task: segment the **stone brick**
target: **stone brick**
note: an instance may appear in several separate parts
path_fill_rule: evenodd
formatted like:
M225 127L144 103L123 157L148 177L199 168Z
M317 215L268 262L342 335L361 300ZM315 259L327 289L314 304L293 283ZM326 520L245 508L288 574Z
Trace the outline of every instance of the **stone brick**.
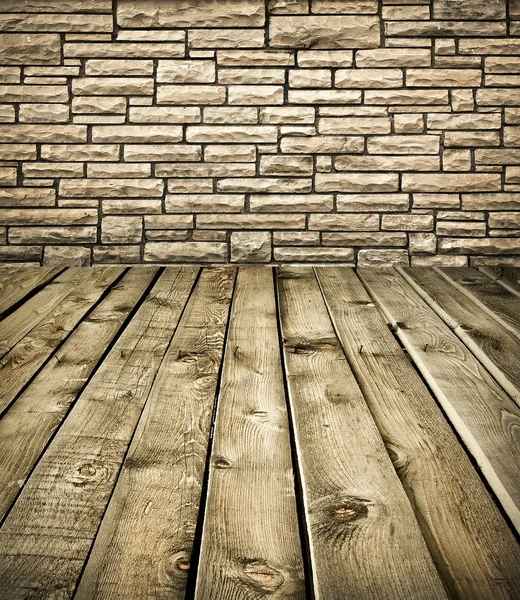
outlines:
M304 137L283 137L281 143L281 151L287 153L334 153L332 154L359 152L363 152L364 148L364 139L360 137L337 135L326 136L321 134L320 136Z
M356 65L363 68L372 67L427 67L431 65L431 54L430 50L423 49L397 48L378 48L369 50L360 50L356 52Z
M126 42L116 43L109 42L107 43L80 42L78 43L65 43L63 47L63 51L66 58L122 58L126 59L141 58L182 58L185 54L185 47L184 43L156 43L144 42L124 43Z
M157 81L161 83L180 83L184 84L201 83L213 83L216 78L216 69L215 62L211 60L160 60L158 64L157 75Z
M180 104L194 105L217 104L223 104L226 99L226 88L223 86L209 85L159 85L157 88L157 104Z
M170 194L166 196L165 207L167 212L176 213L220 212L242 212L245 202L245 196L241 194L182 194Z
M450 194L440 193L434 194L422 193L413 194L413 205L414 209L442 209L440 208L449 209L455 209L460 208L460 199L459 194Z
M481 194L462 194L462 206L465 211L496 210L520 210L520 193L486 193Z
M269 262L271 258L271 233L266 231L262 232L233 232L231 235L231 241L230 246L232 262Z
M70 266L88 266L90 263L91 253L90 248L86 247L53 246L52 244L44 247L43 261L43 265L48 266L61 266L65 265Z
M126 111L126 98L120 96L104 97L98 96L94 98L90 97L80 97L72 98L72 112L82 114L124 114Z
M415 36L419 37L423 36L427 37L434 36L442 37L477 36L500 36L506 34L504 21L495 23L472 21L442 21L430 20L428 21L386 21L385 26L386 34L390 36Z
M335 79L335 84L337 88L397 88L402 86L403 82L403 76L401 70L397 69L361 69L340 69L336 72Z
M345 155L335 159L334 163L337 170L358 171L374 171L378 170L383 171L438 171L440 168L440 157L428 155L412 155L408 156L396 155L390 155L386 156L378 155Z
M393 135L391 136L375 136L368 138L367 146L369 153L376 154L439 154L440 140L438 136L434 135Z
M416 87L477 87L481 84L482 76L482 71L475 69L443 69L437 68L435 69L408 69L406 72L406 85Z
M501 127L502 123L502 117L500 113L470 113L466 114L429 114L427 118L427 126L429 130L459 130L463 129L467 130L482 129L497 129Z
M269 13L274 14L307 14L309 11L309 5L308 0L268 0L268 9Z
M390 133L390 120L387 118L373 118L351 117L345 118L320 118L318 124L318 130L320 134L333 134L358 135L366 135L385 134Z
M42 163L32 162L23 165L22 169L23 171L24 177L49 178L59 178L82 177L84 172L83 163L72 163L74 162L64 163L53 162L51 163L44 162Z
M495 191L500 190L501 186L501 178L499 174L482 173L444 174L407 174L403 175L402 187L403 191L414 192L465 192L472 191L476 192Z
M17 171L15 167L0 167L0 186L15 186L17 182Z
M409 259L407 250L391 249L363 249L358 252L357 261L358 266L363 267L389 267L397 265L401 265L405 266L409 264Z
M173 142L179 142L182 138L182 128L178 126L144 125L130 125L112 126L109 125L105 126L94 126L92 129L92 141L98 143L120 143L145 142L150 143Z
M221 50L217 52L217 59L218 65L227 66L243 66L247 67L260 66L291 66L295 64L295 56L292 51L268 50Z
M278 17L270 18L269 36L271 47L325 48L329 49L338 48L368 48L375 47L379 44L380 38L379 19L375 16L306 16Z
M3 209L0 212L0 225L88 225L97 223L97 210L89 209L33 208L24 208L22 209Z
M61 180L59 190L60 195L67 197L87 198L90 197L119 197L123 198L134 197L155 197L162 196L164 185L163 181L159 179L85 179L81 180Z
M61 54L60 36L53 34L40 34L0 33L0 64L22 65L45 64L60 64Z
M409 206L409 196L406 194L367 194L360 193L356 194L337 194L337 208L338 212L381 212L404 211L408 210Z
M97 228L92 226L68 227L48 227L11 227L9 230L9 242L15 244L66 244L95 243L97 240Z
M220 214L214 215L199 215L197 222L199 227L210 229L265 229L266 221L266 216L263 214L238 214L234 215ZM305 225L305 215L290 215L270 214L269 221L269 229L287 229L292 228L299 229L303 229Z
M283 104L284 98L284 91L282 86L255 85L251 86L239 85L234 86L229 86L228 91L228 101L230 105L262 105Z
M135 245L133 246L97 246L93 248L93 257L94 263L107 264L131 264L140 262L140 246Z
M486 88L477 90L476 97L477 106L520 106L520 101L517 89L499 88Z
M251 127L229 126L188 126L185 139L189 142L202 143L268 143L277 141L277 129L273 126L261 126Z
M332 210L333 206L333 196L330 194L252 194L250 197L250 212L319 212Z
M117 161L119 158L119 146L112 144L83 144L73 145L65 144L47 145L43 144L41 148L41 158L45 160L56 161L64 161L68 160L75 161L86 161L90 160L99 161Z
M439 251L442 253L469 254L482 254L487 255L508 254L512 254L516 255L520 254L520 238L448 238L440 238L438 244Z
M123 94L129 95L133 94L140 95L149 95L153 94L154 88L154 83L153 79L141 78L121 78L99 77L87 77L77 79L73 81L73 93L76 95L114 95L119 96Z
M434 219L433 215L413 214L397 214L393 215L383 215L382 220L382 230L399 231L430 231L433 229Z
M69 105L65 104L57 104L41 103L39 104L21 104L19 110L19 122L28 123L68 123L70 110Z
M313 173L313 164L312 157L308 156L297 156L293 155L287 156L268 156L261 156L260 163L260 169L259 171L261 175L282 175L293 176L304 175L311 176Z
M273 252L275 261L286 262L344 262L351 263L354 259L354 253L353 249L346 248L318 247L314 248L306 247L275 247Z
M379 230L379 214L367 214L358 213L348 214L321 214L312 214L309 218L309 229L314 230L335 231L333 230L354 231L375 231Z
M221 68L218 72L218 79L220 84L251 84L255 85L260 84L285 84L285 70L278 68L266 68L258 67L249 69L245 68Z
M241 0L233 2L216 2L212 0L177 0L173 3L169 0L156 0L152 3L148 0L118 0L117 19L119 26L127 28L145 28L156 27L160 28L205 27L263 27L265 20L265 0Z
M288 91L288 101L292 104L344 104L361 103L361 92L356 90L298 90L294 89Z
M498 131L446 131L444 135L444 147L475 147L498 146L500 143L500 136Z
M69 92L67 86L45 85L0 85L0 96L3 102L50 102L56 102L57 103L68 102L69 98Z
M327 246L343 246L360 247L387 246L402 247L407 245L407 236L405 233L383 232L323 232L321 236L323 244Z
M317 192L329 192L333 191L356 192L396 192L398 189L398 178L397 174L391 173L368 173L346 173L316 174L315 179L315 187Z
M205 107L203 110L203 122L206 124L224 124L228 125L243 124L258 124L258 109L255 107L236 107L224 106L222 107Z
M24 144L6 144L2 143L0 146L0 160L10 161L11 160L36 160L36 145Z
M327 67L351 67L353 60L353 52L349 50L300 50L297 54L298 67L308 68Z
M110 244L127 243L140 243L142 235L142 221L141 217L135 216L124 217L116 216L103 217L101 224L101 239L102 243Z
M213 48L262 48L265 43L265 34L264 29L194 29L188 31L188 46L191 48Z
M411 233L409 236L409 249L411 254L435 254L437 246L437 238L435 234L431 233Z
M317 14L321 13L332 14L375 14L378 10L378 0L312 0L312 12Z
M251 163L227 163L229 162L219 163L215 162L209 163L194 163L183 162L179 163L160 163L156 165L155 171L156 177L206 177L210 178L217 177L246 177L255 175L256 165Z
M204 151L204 161L209 162L254 162L256 159L256 148L254 145L238 144L234 145L228 144L230 145L219 144L221 145L207 145Z
M148 163L131 163L133 164L117 163L113 164L104 162L98 163L90 162L87 166L87 177L92 178L146 178L151 176L151 165Z
M367 90L365 93L365 104L400 105L437 105L448 104L449 98L448 90L440 89L421 90L408 89L404 90Z
M51 124L47 125L35 124L17 124L13 125L0 125L0 138L3 143L39 143L60 142L64 143L85 142L87 138L87 131L86 126L76 125L61 125Z
M424 122L422 114L415 114L398 114L394 115L394 129L395 133L399 134L422 133L424 130Z
M486 235L486 226L484 222L480 223L471 221L462 221L459 220L455 221L440 221L437 223L436 232L438 236L448 236L471 237L480 237Z

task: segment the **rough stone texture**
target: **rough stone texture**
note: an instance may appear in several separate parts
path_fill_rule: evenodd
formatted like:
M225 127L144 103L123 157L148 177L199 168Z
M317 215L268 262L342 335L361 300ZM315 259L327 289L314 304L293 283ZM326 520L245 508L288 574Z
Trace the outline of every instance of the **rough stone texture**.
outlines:
M271 232L233 232L231 235L231 262L269 262L271 258Z
M396 264L453 266L520 263L520 2L516 0L112 0L1 0L0 15L0 262L83 265L94 263L168 263L327 262L381 267Z

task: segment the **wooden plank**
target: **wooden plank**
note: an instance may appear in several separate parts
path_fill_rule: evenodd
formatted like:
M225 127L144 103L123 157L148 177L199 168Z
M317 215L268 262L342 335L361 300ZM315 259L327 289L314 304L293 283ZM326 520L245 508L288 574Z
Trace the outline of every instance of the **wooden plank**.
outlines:
M190 299L158 374L137 429L77 592L76 599L184 599L188 570L199 506L216 388L236 269L204 269Z
M520 354L520 339L503 326L486 311L482 309L466 295L457 289L436 271L430 268L398 268L397 270L423 299L448 325L487 369L520 407L520 372L518 358Z
M520 465L519 433L520 429L520 410L490 376L485 369L461 341L395 270L357 269L370 294L393 328L471 454L517 530L520 530L520 488L518 484Z
M516 336L520 336L520 299L497 282L492 280L480 271L470 268L442 268L437 270L462 292L466 294L484 310L488 312L506 328Z
M56 267L14 267L2 266L0 269L0 318L30 294L42 287L56 277L64 269Z
M318 284L311 268L290 269L284 268L278 271L279 302L290 403L293 419L311 554L314 595L321 600L345 598L388 600L446 598L443 586L428 551L412 509L332 327Z
M483 273L491 279L501 285L509 291L517 296L520 296L520 267L497 267L493 268L489 267L480 267L479 271Z
M214 442L210 465L208 491L195 597L197 600L238 598L259 599L271 595L280 599L305 599L305 587L302 551L299 537L288 418L281 361L272 270L264 267L240 267L224 362L214 435Z
M4 357L17 343L56 307L59 303L72 296L92 277L91 271L100 272L107 267L95 267L89 268L80 267L68 269L48 284L39 292L29 299L19 308L0 322L0 359Z
M91 308L98 302L100 298L115 281L124 273L124 269L120 267L95 267L86 270L88 276L63 299L28 333L0 360L0 415L5 411L16 396L30 380L36 372L53 353L58 346L72 331Z
M195 267L166 269L81 395L32 473L19 497L0 530L0 598L7 600L28 596L71 598L116 481L121 465L160 364L169 344L198 272Z
M131 269L107 296L77 328L66 341L55 356L47 363L0 421L0 522L13 502L52 435L59 426L102 357L138 301L148 288L157 272L157 267L139 267Z
M520 597L520 550L518 544L448 423L417 372L393 335L352 269L328 267L317 269L318 278L336 330L348 359L413 507L436 565L452 597L467 600L504 600Z

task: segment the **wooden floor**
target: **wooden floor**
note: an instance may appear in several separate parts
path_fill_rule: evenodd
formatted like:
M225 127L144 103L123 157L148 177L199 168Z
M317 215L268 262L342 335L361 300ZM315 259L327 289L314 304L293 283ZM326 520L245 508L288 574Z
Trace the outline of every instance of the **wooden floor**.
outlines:
M233 268L157 267L28 268L0 267L0 599L240 599L407 600L520 598L520 269L413 269L377 270L336 267Z

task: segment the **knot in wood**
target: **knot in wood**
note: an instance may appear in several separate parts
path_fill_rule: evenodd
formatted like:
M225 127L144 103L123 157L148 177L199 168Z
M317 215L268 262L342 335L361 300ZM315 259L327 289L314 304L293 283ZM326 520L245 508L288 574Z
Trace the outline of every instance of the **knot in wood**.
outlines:
M215 468L221 469L225 469L232 468L233 466L233 462L227 458L226 457L218 456L213 460L213 464Z
M271 567L264 562L260 561L248 561L243 568L243 580L256 590L269 594L276 592L284 583L285 579L281 572Z
M360 519L365 519L368 515L368 501L363 499L351 498L338 504L334 505L330 508L330 515L336 522L351 523Z
M190 568L190 555L188 551L184 550L180 550L171 554L166 557L166 563L165 568L167 576L171 579L180 577L186 577Z
M84 477L87 478L95 476L97 472L94 466L90 464L86 464L78 469L79 474Z

